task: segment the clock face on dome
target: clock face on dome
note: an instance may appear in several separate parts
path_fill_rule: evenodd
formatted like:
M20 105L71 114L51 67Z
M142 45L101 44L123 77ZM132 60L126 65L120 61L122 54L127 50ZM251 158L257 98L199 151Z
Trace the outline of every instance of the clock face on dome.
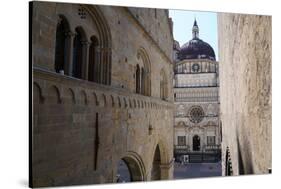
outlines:
M198 72L200 68L199 64L195 63L197 64L193 64L192 67L192 71L194 72Z

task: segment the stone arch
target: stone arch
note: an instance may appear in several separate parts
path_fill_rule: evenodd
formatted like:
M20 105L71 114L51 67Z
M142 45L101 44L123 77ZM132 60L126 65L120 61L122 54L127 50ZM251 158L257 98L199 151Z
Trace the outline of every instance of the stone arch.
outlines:
M114 97L111 95L110 94L112 105L113 108L115 106Z
M124 104L124 108L127 108L128 104L127 106L127 101L125 97L123 97Z
M137 100L133 99L134 108L138 107L137 106L136 101Z
M168 156L168 152L166 148L168 145L164 143L164 141L160 139L153 149L154 149L153 154L152 160L151 175L151 180L161 180L170 178L168 173L172 162L171 163Z
M156 147L154 151L152 166L151 171L151 180L161 180L161 169L160 167L161 163L161 159L159 145L156 145Z
M150 59L147 52L146 51L143 47L140 47L137 52L137 59L142 61L143 65L143 68L140 69L140 86L140 93L147 96L151 96L151 64Z
M42 90L39 84L35 82L33 84L33 101L36 102L36 100L39 104L43 104L44 102L44 98L42 94Z
M132 108L132 103L130 97L129 100L129 108Z
M119 96L117 97L118 101L119 108L123 107L122 106L120 97Z
M207 126L216 126L216 123L213 121L208 121L206 125Z
M162 164L166 164L170 162L169 161L167 147L168 146L161 138L158 143L155 147L156 150L156 146L159 145L160 154L161 158L161 162Z
M186 126L186 125L184 121L179 121L177 124L177 126Z
M207 112L206 110L207 114L208 115L215 115L215 106L213 104L209 104L207 107Z
M60 104L62 102L61 98L61 94L59 88L57 86L53 85L50 87L49 86L48 93L48 101L52 103L55 103Z
M141 157L136 153L131 151L129 151L121 158L120 159L124 161L126 164L129 170L131 179L131 182L140 181L145 181L146 179L145 172L145 167Z
M66 99L66 101L68 101L73 104L77 103L76 102L76 99L75 94L73 90L74 89L68 88L66 88L64 92L64 96Z
M137 107L140 108L140 102L141 101L137 100Z
M91 5L92 6L85 5L81 5L89 14L91 17L97 29L99 40L100 59L98 60L97 65L99 65L98 72L100 73L98 76L98 83L107 84L105 85L110 85L111 81L111 48L112 44L111 39L111 35L110 28L107 22L107 21L103 15L102 11L100 10L99 6L95 6Z
M106 107L107 106L107 102L106 95L104 94L101 95L103 102L103 106Z
M93 101L96 106L99 106L99 103L97 95L94 91L93 94Z
M88 103L88 100L87 95L85 91L86 90L82 90L81 92L80 90L80 102L84 104L85 105L89 104Z

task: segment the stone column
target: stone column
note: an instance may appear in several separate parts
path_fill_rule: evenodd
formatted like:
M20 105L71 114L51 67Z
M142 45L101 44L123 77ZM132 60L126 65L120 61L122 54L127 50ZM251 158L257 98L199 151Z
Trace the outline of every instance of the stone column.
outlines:
M111 54L111 50L112 49L108 48L106 50L106 60L107 64L106 64L107 66L106 71L107 69L106 74L106 84L109 85L110 85L110 81L111 69L111 59L110 61L111 57L110 58Z
M65 33L66 37L65 49L66 53L65 51L66 55L65 53L66 62L65 69L64 67L65 74L71 76L72 74L72 70L73 54L73 45L74 41L75 33L71 31L69 31Z
M104 75L103 77L104 73L104 48L102 47L100 47L100 60L99 64L100 62L99 67L99 83L103 84L103 79Z
M108 73L108 85L111 85L111 74L112 70L111 72L112 67L111 60L112 56L111 58L112 53L111 55L111 50L109 47L108 52L108 68L109 66Z
M174 165L174 159L171 159L169 163L164 163L160 164L161 174L161 180L168 180L173 179Z
M95 82L99 83L100 79L99 81L100 75L100 53L101 55L100 50L101 52L100 47L101 46L96 46L95 49L95 58L94 73L94 82Z
M87 41L82 41L82 47L83 45L82 50L82 79L87 80L88 80L88 73L89 57L89 53L90 45L91 43Z

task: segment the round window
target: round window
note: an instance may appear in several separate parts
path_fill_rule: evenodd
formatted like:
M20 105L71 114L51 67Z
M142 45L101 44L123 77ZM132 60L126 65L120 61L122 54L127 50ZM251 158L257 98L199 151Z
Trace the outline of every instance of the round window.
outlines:
M193 64L192 67L192 71L194 72L198 72L200 68L199 64L195 63L197 64Z
M196 123L198 123L202 121L204 117L204 112L202 108L203 107L197 106L193 106L190 110L189 114L189 118L191 122Z

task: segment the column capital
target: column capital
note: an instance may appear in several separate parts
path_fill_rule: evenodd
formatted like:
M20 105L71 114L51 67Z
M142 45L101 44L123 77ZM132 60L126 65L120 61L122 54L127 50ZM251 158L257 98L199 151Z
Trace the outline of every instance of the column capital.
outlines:
M87 46L91 44L91 42L84 40L85 41L81 41L82 46L83 45L87 45Z
M99 47L100 50L104 52L110 52L111 50L111 48L107 47Z
M161 163L160 166L161 169L167 169L171 168L174 162L174 158L173 158L169 161L171 162L165 163Z
M69 37L73 37L77 34L74 32L70 31L66 31L65 34L65 36Z
M95 48L96 52L99 52L97 53L101 52L101 47L100 46L96 46Z

